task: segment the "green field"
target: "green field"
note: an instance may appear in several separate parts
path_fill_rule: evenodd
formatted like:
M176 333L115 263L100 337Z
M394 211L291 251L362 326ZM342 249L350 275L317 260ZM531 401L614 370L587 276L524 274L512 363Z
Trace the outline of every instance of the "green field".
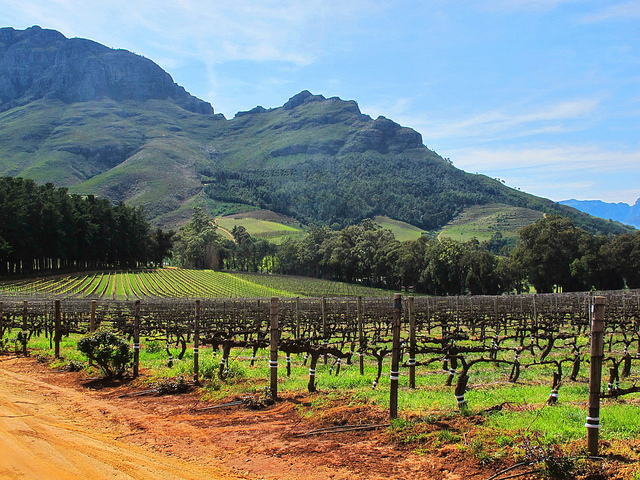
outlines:
M193 270L169 268L149 269L135 271L78 273L69 275L12 281L0 281L0 296L45 295L58 298L81 298L127 300L147 298L249 298L327 296L331 297L354 296L376 297L392 295L389 291L327 280L279 275L235 272L229 273L210 270Z
M510 238L517 237L520 229L542 218L543 213L526 208L514 207L503 204L490 204L474 206L466 209L451 222L444 226L440 232L440 237L447 237L457 241L467 241L474 237L481 241L488 241L496 232L500 232L504 238Z
M239 218L235 217L217 217L216 224L223 229L230 232L234 226L243 226L251 236L266 239L275 244L281 244L286 237L297 237L306 235L304 231L300 226L286 224L273 221L256 218Z
M388 229L392 231L397 240L402 241L407 241L416 240L422 236L424 230L404 222L399 221L383 216L375 216L373 220L384 229Z

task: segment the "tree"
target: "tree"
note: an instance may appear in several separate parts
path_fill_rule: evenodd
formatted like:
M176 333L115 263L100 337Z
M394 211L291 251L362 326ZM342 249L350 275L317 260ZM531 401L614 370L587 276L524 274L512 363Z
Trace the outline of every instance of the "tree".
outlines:
M211 218L206 215L202 208L198 207L193 210L192 219L182 227L178 231L174 238L174 243L173 254L177 264L183 267L190 268L207 268L218 269L220 265L220 250L223 244L223 240L217 233L217 228L213 223Z
M541 293L548 293L553 291L555 285L569 291L580 289L580 284L572 275L570 265L581 256L579 249L580 238L586 231L576 228L570 219L556 215L550 215L520 230L520 239L511 256L513 260L522 268L531 284Z
M618 275L623 279L626 286L631 289L635 289L640 288L640 231L632 234L624 234L614 237L608 244L603 246L601 250L605 262L609 265L613 266Z
M399 245L397 261L394 266L395 274L398 278L401 286L407 287L412 287L417 290L422 291L420 280L421 274L425 267L425 257L427 249L431 247L435 241L425 236L423 236L416 240L403 242Z

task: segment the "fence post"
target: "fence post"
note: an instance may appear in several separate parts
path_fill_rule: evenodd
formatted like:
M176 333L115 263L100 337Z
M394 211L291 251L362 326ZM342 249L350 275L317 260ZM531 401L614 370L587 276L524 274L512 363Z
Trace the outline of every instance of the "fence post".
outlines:
M294 337L296 340L301 338L300 337L300 314L301 304L300 297L296 297L296 307L295 314L296 324Z
M134 317L134 323L133 340L134 342L133 347L134 351L133 370L133 377L137 378L139 374L139 361L140 345L139 341L140 325L140 300L135 300Z
M90 326L89 328L90 332L94 332L96 328L95 324L96 314L96 308L97 304L96 300L92 300L91 302L90 319Z
M54 313L55 317L54 324L54 355L56 359L60 358L60 351L61 329L61 303L59 299L54 300Z
M28 352L27 351L28 326L28 303L25 299L23 302L23 316L22 335L23 343L22 350L23 356L27 356Z
M359 367L360 375L364 375L364 357L365 339L364 332L363 309L362 296L357 296L357 315L359 346Z
M415 320L414 299L413 295L408 298L409 322L410 326L409 361L409 384L410 388L415 389L415 377L416 357L415 359L416 351L416 327Z
M392 359L390 375L390 418L393 419L397 418L398 414L398 394L400 343L400 336L402 309L402 294L394 294L394 306L392 332L393 333L392 350Z
M322 296L321 303L321 314L322 318L323 338L323 343L325 347L328 345L329 340L328 336L327 321L327 316L326 311L327 307L326 298ZM324 364L327 365L328 361L328 357L327 353L324 353L323 358Z
M278 319L278 305L279 297L271 297L270 310L270 386L272 399L277 401L277 378L278 356L279 330Z
M593 297L591 332L591 357L590 370L589 393L589 402L588 415L585 426L587 429L587 435L588 451L591 456L598 456L598 442L600 423L599 413L600 407L600 398L602 366L604 354L604 311L607 298L600 296Z
M196 299L195 304L194 331L194 344L193 348L194 362L194 383L199 386L199 344L200 310L201 301Z

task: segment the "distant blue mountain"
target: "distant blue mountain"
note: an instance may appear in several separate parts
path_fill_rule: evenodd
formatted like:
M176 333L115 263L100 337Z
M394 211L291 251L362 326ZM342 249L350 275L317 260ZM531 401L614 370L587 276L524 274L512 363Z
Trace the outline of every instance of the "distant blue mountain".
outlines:
M626 203L607 203L600 200L592 200L584 201L572 199L558 202L558 203L570 206L588 214L605 219L609 219L640 228L640 197L632 207Z

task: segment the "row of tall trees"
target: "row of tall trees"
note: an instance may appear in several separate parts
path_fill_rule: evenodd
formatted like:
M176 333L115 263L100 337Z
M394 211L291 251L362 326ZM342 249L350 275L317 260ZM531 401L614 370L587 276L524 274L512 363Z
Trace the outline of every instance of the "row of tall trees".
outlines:
M148 264L160 265L165 257L170 254L172 233L152 228L145 218L141 208L128 207L122 203L114 206L109 201L90 196L69 195L66 188L56 188L50 183L39 185L32 180L2 176L0 180L0 275L13 275L56 272L62 270L96 268L133 268Z
M392 289L412 288L416 291L435 295L496 294L528 291L530 285L542 293L558 290L571 291L598 289L640 288L640 232L615 236L595 235L575 226L571 219L551 214L523 229L515 246L509 252L509 242L497 236L488 242L479 243L476 239L461 243L444 237L440 240L425 236L413 241L399 242L390 231L367 219L336 232L325 226L313 226L305 237L287 239L278 247L253 237L242 227L235 227L232 232L233 240L223 238L203 211L195 210L193 220L178 232L175 248L175 258L181 266L202 267L212 255L217 261L207 267L313 276ZM197 249L184 248L188 245L199 245Z
M475 238L464 243L445 238L441 240L425 237L414 241L398 242L389 230L383 229L369 219L335 233L325 227L313 227L308 236L300 240L287 240L276 253L275 269L281 273L302 274L395 289L412 286L416 291L439 295L482 294L496 294L527 291L532 285L538 292L600 290L628 288L640 288L640 232L623 234L617 236L595 235L575 226L571 220L557 215L550 215L521 230L519 240L511 252L502 250L502 256L493 253L500 238L480 244Z
M438 240L425 236L413 241L399 242L392 232L367 219L357 225L350 226L338 232L334 232L325 227L313 227L305 238L299 240L289 239L282 244L276 255L275 270L281 273L308 275L392 289L412 287L416 291L440 295L467 294L495 294L510 291L518 287L514 274L509 270L510 261L493 254L476 240L458 242L448 239Z
M464 242L426 237L406 242L399 242L390 230L384 229L369 219L335 232L326 226L313 226L305 237L286 240L279 248L262 239L252 237L242 226L234 227L231 238L220 235L211 218L201 209L195 209L191 221L175 233L151 228L141 208L129 207L121 203L115 206L106 200L90 196L69 195L67 190L19 178L2 177L0 181L0 275L44 273L75 269L128 268L162 264L164 259L173 255L176 264L184 267L255 271L313 276L394 289L411 287L416 291L439 295L488 294L527 291L531 285L539 292L550 292L556 289L571 291L598 289L640 288L640 232L617 235L595 235L575 226L570 219L552 214L521 230L517 245L509 250L507 242L497 237L483 244L474 239Z

